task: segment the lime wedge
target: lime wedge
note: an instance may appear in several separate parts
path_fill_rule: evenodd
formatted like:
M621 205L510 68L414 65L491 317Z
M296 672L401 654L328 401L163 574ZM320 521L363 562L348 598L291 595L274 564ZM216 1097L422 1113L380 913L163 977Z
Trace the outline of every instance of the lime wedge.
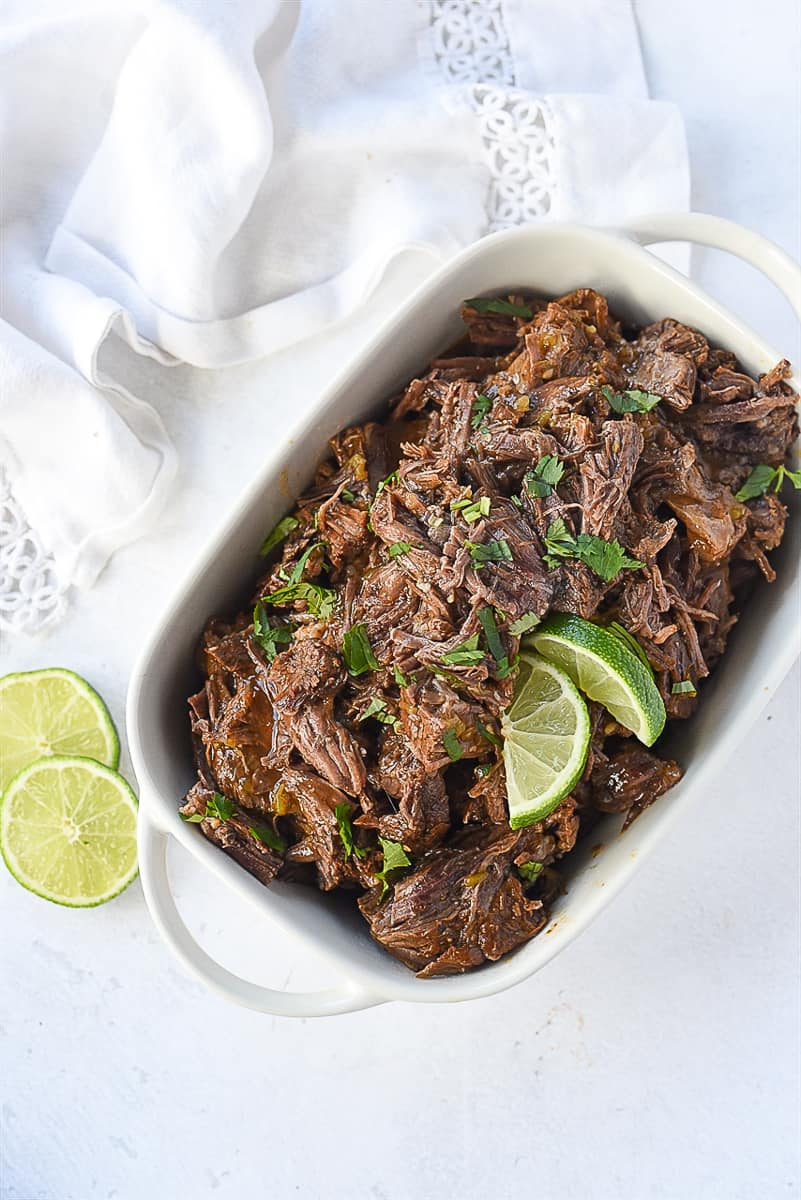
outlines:
M651 671L621 640L603 628L574 615L558 614L547 619L527 641L539 654L565 671L584 694L603 705L618 723L628 729L647 746L652 745L663 731L666 718L665 708Z
M66 754L86 756L115 769L119 760L119 740L107 709L98 694L79 676L68 670L53 668L7 675L0 679L0 793L20 770L45 755Z
M510 822L512 828L519 828L543 819L570 793L582 775L590 740L590 721L586 705L570 678L558 668L536 655L523 652L521 656L514 697L501 722Z
M44 757L21 771L9 784L0 803L0 850L11 873L24 887L53 902L75 908L99 905L121 892L137 875L136 836L137 799L121 775L90 759L68 756Z

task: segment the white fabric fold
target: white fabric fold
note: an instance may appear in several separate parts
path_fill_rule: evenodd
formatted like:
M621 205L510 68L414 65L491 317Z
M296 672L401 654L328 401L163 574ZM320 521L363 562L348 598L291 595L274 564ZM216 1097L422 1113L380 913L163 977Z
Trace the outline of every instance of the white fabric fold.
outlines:
M12 485L14 497L51 555L61 586L90 587L115 548L145 531L167 495L175 470L174 456L162 424L155 411L97 373L92 386L72 368L7 323L0 321L0 472ZM36 403L20 403L18 398L36 396Z
M541 0L342 0L8 0L0 38L0 139L7 169L0 246L0 359L3 371L3 469L9 486L67 583L87 586L115 547L146 530L176 468L169 441L154 406L131 396L98 370L98 351L111 331L165 367L175 361L216 368L251 361L327 329L360 308L392 262L401 259L419 281L442 260L494 227L545 216L604 222L652 208L686 207L688 190L686 152L680 118L671 106L649 101L629 0L578 0L555 8Z

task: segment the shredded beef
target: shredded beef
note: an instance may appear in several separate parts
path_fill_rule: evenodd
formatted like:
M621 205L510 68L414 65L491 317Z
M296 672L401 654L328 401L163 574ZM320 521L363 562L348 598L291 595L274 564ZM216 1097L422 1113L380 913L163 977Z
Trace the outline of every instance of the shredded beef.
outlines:
M798 432L797 402L785 360L756 380L730 354L678 321L666 318L639 330L624 329L599 293L583 288L546 302L515 294L463 308L465 336L392 399L388 417L340 431L271 553L254 595L255 611L207 623L197 657L202 681L188 703L197 778L180 811L201 833L266 885L278 878L351 892L377 943L424 978L474 969L515 949L541 931L563 886L561 862L604 814L622 814L623 828L680 779L679 765L642 746L598 704L590 703L591 739L582 780L545 819L518 831L510 828L501 740L503 715L512 700L522 631L556 611L623 626L649 662L670 721L690 718L756 580L776 578L770 556L782 540L788 511L775 491L737 499L755 465L780 466ZM583 555L553 555L555 529L564 539L622 546L630 565L609 579ZM542 487L537 474L548 460L559 465L559 479ZM647 392L647 405L620 403Z

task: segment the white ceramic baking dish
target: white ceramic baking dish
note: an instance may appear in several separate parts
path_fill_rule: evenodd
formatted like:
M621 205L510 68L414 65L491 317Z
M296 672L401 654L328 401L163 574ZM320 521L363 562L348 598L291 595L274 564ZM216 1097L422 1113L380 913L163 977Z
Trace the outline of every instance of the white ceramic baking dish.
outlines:
M540 935L501 961L464 976L421 981L372 941L351 900L297 885L278 884L265 888L178 817L178 803L193 779L185 701L193 682L193 654L206 617L240 603L256 571L255 548L308 482L331 434L380 410L386 398L451 341L459 326L458 309L463 298L521 287L552 297L586 284L607 294L614 311L639 324L670 315L703 331L714 343L734 351L750 373L766 372L782 354L642 246L663 241L692 241L728 250L758 267L785 293L801 319L801 271L781 250L757 235L722 219L696 214L673 214L644 219L614 232L557 224L502 231L468 248L419 288L316 404L300 434L272 455L180 587L142 654L133 675L128 696L127 732L141 797L139 844L143 890L155 923L178 957L201 979L233 1002L273 1014L308 1016L346 1012L390 1001L462 1001L500 992L539 970L591 922L621 889L680 812L703 800L705 788L737 751L743 735L781 681L799 651L801 513L798 504L777 560L778 582L761 588L737 627L723 661L704 690L697 716L670 732L670 748L687 770L682 781L621 835L619 818L608 818L592 835L605 848L595 857L582 845L570 856L567 892L555 905L550 922ZM205 953L186 928L176 908L167 874L167 848L170 836L286 931L286 936L327 958L337 981L330 990L303 994L268 989L233 975Z

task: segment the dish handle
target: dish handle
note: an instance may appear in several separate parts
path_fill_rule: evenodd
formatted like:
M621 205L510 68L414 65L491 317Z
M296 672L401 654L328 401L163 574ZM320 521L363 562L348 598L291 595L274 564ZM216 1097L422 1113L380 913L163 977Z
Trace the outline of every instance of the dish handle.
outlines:
M689 242L729 252L753 266L768 278L786 297L801 322L801 267L780 247L766 238L728 219L707 214L690 212L675 212L638 217L619 225L618 230L644 246L669 241Z
M253 1010L273 1015L297 1017L317 1017L362 1010L384 1003L386 998L375 995L352 983L343 983L336 987L315 992L291 992L272 989L241 978L220 965L195 940L179 913L170 885L167 867L167 852L170 835L154 825L140 807L138 837L140 875L147 904L153 919L163 938L183 964L205 984L231 1002Z

